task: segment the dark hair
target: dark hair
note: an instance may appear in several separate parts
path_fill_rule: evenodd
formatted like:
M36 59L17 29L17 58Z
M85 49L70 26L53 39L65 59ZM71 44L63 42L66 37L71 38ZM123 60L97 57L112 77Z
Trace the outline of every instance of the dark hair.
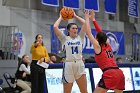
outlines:
M35 39L34 43L38 42L37 41L38 36L40 35L43 36L41 34L37 34L35 38ZM44 45L43 41L42 43L42 47Z
M25 54L22 56L22 61L24 57L29 55Z
M26 54L25 53L22 57L21 62L19 64L19 68L21 64L23 64L27 67L28 64L23 61L23 59L25 56L29 56Z
M76 25L78 27L76 23L69 23L67 26L67 30L71 30L70 29L72 25ZM69 31L67 35L68 37L69 35Z
M102 32L98 32L100 33L97 33L96 37L100 45L106 45L107 37L106 33Z
M117 56L116 61L121 60L123 59L120 57L118 57Z

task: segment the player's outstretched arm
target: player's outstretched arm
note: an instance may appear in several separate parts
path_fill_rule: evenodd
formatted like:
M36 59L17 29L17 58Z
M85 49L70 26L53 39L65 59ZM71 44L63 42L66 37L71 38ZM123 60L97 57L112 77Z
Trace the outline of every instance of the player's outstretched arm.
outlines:
M86 33L91 42L92 43L96 54L100 53L101 49L101 48L98 42L94 37L92 34L90 24L89 19L91 16L90 15L90 11L86 10L85 13L85 23Z
M80 33L81 38L84 38L85 36L86 31L85 30L85 19L83 19L83 18L79 16L74 13L74 18L75 18L79 21L80 21L82 25Z
M85 22L85 20L84 19L77 15L76 14L74 11L74 18L75 18L79 21L80 21L83 26Z
M62 35L62 33L60 29L59 30L59 25L62 20L63 20L61 16L62 15L60 15L56 22L55 22L53 26L54 30L55 33L57 37L61 37Z
M97 32L102 32L102 30L98 23L97 22L95 18L95 13L93 9L91 12L90 10L90 16L91 14L90 19L92 21Z
M91 17L90 15L90 19L93 23L96 30L96 32L102 32L102 30L98 23L97 22L95 18L95 13L93 9L90 13ZM108 45L109 44L109 40L107 40Z

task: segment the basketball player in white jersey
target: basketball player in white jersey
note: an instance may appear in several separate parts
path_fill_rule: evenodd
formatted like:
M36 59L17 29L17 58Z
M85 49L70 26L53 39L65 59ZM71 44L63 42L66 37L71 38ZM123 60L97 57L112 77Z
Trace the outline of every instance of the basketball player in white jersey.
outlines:
M66 59L63 66L63 79L62 77L64 89L64 93L71 93L72 88L73 84L73 83L76 79L76 83L77 83L81 93L87 93L87 83L85 70L85 66L83 61L82 60L82 49L83 49L82 47L85 35L85 33L83 29L84 29L84 26L85 20L78 16L74 13L74 18L75 18L81 22L82 23L82 27L80 32L78 36L78 26L74 23L72 23L68 24L67 29L69 35L67 36L62 33L62 31L60 31L59 27L58 27L60 23L63 19L61 16L60 14L60 16L56 22L55 21L54 27L54 31L57 37L58 37L62 44L63 45L65 46L66 54Z

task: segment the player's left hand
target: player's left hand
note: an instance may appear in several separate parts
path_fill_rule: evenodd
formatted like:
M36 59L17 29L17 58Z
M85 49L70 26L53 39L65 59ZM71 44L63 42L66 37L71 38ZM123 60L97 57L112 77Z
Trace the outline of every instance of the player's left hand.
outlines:
M95 14L94 10L91 10L90 13L90 19L91 21L95 20Z

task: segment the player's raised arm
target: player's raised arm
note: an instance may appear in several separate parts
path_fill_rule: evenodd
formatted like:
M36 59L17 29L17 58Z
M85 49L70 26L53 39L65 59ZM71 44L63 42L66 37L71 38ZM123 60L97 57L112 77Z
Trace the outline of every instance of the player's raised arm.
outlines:
M90 12L91 11L86 10L85 13L85 26L87 35L93 45L96 55L97 54L101 52L101 48L98 42L94 37L92 34L90 25L89 18L91 17Z
M97 22L95 18L95 13L93 9L90 13L91 17L90 15L90 19L93 23L96 30L96 32L103 32L101 28ZM109 40L107 40L108 45L109 44Z
M91 14L90 19L93 23L96 30L96 32L102 32L102 29L101 28L97 22L95 18L95 13L94 10L90 11L90 16Z
M85 22L85 20L84 19L74 13L74 18L75 18L79 21L80 21L83 26Z
M62 35L62 33L60 29L59 30L59 25L62 20L63 20L61 16L61 14L54 24L53 29L54 27L54 31L57 37L61 37Z
M77 15L74 13L74 18L76 18L82 25L81 29L80 34L79 34L82 39L84 39L85 35L86 35L85 24L85 20L81 17Z

